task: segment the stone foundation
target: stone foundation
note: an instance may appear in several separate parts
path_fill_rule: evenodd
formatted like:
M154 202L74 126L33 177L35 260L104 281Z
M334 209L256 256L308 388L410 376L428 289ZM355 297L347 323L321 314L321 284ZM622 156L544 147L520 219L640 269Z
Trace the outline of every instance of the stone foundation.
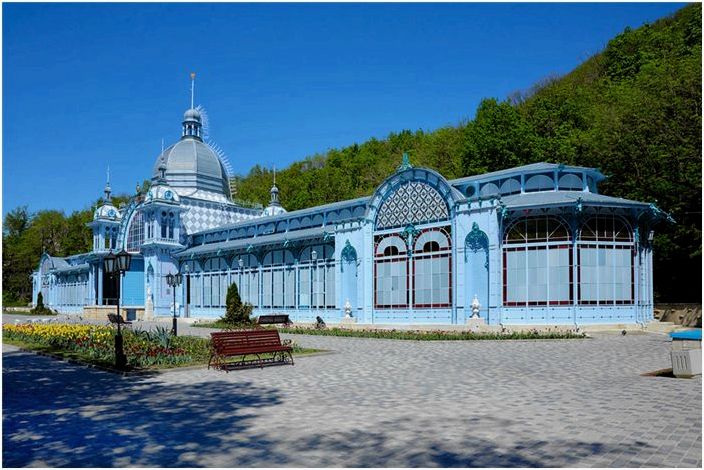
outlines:
M91 306L84 306L82 316L86 319L100 321L108 321L107 315L111 313L116 313L117 307L113 305L99 306L101 305L93 305ZM144 307L120 306L120 313L123 318L129 321L141 321L145 320L145 311Z

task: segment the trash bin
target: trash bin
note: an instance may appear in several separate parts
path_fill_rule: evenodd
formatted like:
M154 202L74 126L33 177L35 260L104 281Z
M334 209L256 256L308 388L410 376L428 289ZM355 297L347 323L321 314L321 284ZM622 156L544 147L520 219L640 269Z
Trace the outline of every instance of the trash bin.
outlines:
M673 375L679 378L688 378L693 376L702 374L702 360L701 339L702 341L701 329L696 330L689 330L671 333L672 342L671 357L673 371Z

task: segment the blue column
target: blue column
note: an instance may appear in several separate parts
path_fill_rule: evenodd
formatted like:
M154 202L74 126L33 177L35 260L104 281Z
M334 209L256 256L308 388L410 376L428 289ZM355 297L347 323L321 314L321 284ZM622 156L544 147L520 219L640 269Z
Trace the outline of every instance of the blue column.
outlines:
M97 265L98 287L98 295L97 304L102 306L103 302L103 267L101 262Z

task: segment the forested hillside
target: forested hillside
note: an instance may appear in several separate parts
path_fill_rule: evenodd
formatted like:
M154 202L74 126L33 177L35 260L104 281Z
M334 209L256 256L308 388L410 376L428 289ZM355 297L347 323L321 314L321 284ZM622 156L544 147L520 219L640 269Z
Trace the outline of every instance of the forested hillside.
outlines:
M676 225L660 224L655 238L655 285L657 301L701 301L701 5L693 3L672 16L634 30L628 29L609 42L606 48L564 77L547 79L525 92L518 92L505 99L487 98L480 103L474 119L430 132L404 130L381 140L374 139L309 157L278 172L277 181L285 208L293 210L370 194L399 165L401 153L408 151L415 166L431 167L450 179L541 161L597 167L610 177L600 187L605 194L652 202L674 215ZM41 211L19 229L8 230L7 216L3 235L4 299L27 298L29 274L38 261L42 246L35 241L29 249L25 239L36 240L47 229L37 227L46 217ZM269 170L256 166L245 176L237 177L238 198L267 204L272 178ZM69 254L65 250L86 251L89 246L62 240L57 255ZM22 268L12 265L21 259Z
M628 29L608 43L604 51L592 57L566 76L546 80L525 92L516 93L504 100L486 99L479 105L473 120L430 132L404 130L381 140L375 139L307 158L280 172L277 181L285 208L293 210L369 194L399 165L402 151L409 151L413 165L434 168L449 179L541 161L597 167L610 177L601 186L601 191L606 194L655 203L672 214L677 223L672 226L661 224L656 232L655 249L655 290L659 301L701 301L701 104L701 4L692 4L672 16L634 30ZM266 203L272 178L269 170L255 166L247 176L239 179L239 197Z

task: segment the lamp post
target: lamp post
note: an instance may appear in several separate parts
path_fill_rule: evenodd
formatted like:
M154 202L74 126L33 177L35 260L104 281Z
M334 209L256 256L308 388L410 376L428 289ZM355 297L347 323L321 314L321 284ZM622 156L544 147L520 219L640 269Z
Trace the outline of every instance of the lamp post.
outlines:
M184 290L185 288L184 300L185 304L184 309L184 317L189 319L189 312L190 280L189 275L190 271L190 267L187 262L184 267L185 275L185 285Z
M317 250L313 249L310 254L311 262L311 281L312 293L310 305L315 307L319 307L318 303L319 291L318 284L317 286L318 278L317 263L318 255Z
M182 275L179 273L176 274L168 274L166 277L168 285L172 288L173 292L173 335L177 337L177 328L176 305L176 287L182 284Z
M129 270L131 259L131 255L124 250L115 255L111 250L104 260L104 267L106 272L111 275L117 273L119 274L118 280L123 276L125 271ZM115 362L116 368L121 369L125 368L127 361L124 351L123 344L123 338L121 332L121 327L122 319L120 313L120 296L118 293L117 302L117 333L115 337Z
M238 260L238 267L239 267L238 271L239 275L238 290L241 289L242 283L243 270L244 262L241 256L240 256ZM244 295L241 291L239 292L241 296L245 296Z

